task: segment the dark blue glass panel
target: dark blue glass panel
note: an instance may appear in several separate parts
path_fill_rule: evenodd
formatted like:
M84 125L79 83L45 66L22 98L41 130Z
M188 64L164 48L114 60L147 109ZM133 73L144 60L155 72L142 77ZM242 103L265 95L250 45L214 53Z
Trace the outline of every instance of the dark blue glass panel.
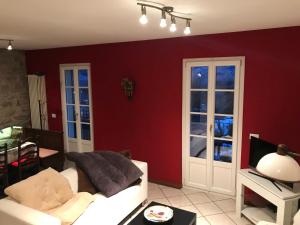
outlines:
M80 114L81 122L85 122L88 123L90 122L90 118L89 107L81 106L80 109Z
M90 125L88 124L81 124L81 139L85 140L89 140L91 139L90 136Z
M74 88L66 88L66 103L69 104L75 104L74 93Z
M234 89L235 73L235 66L217 66L216 69L216 89Z
M68 137L73 138L77 138L76 123L74 122L68 122Z
M228 163L232 162L232 143L231 141L227 141L215 140L214 143L214 159L215 161L230 162Z
M191 88L194 89L207 89L208 87L208 66L201 66L197 67L192 67L191 72L192 75L191 80Z
M232 92L216 92L215 97L215 113L222 114L233 114L234 98L234 93Z
M202 158L206 158L207 150L207 143L206 138L196 137L190 137L190 156L193 157Z
M79 87L88 87L88 71L85 69L81 69L79 70L78 71L78 75Z
M215 116L214 132L214 136L217 137L228 138L232 138L233 124L233 117L221 116Z
M63 71L65 72L65 86L74 86L74 83L73 70L67 70Z
M89 105L89 96L88 89L86 88L80 88L79 91L80 104L83 105Z
M198 135L204 135L204 137L207 133L207 116L205 115L191 115L190 132L191 134Z
M74 121L76 120L75 111L75 106L73 105L67 105L67 120L70 121Z
M207 112L207 91L192 91L191 94L191 112Z

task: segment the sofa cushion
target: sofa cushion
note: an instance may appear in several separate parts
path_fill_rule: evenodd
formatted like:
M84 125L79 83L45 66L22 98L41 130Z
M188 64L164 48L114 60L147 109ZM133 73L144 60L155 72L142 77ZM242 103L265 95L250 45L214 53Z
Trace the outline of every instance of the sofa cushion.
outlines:
M56 171L51 168L42 171L37 174L6 188L5 192L8 196L12 198L21 204L25 205L32 208L42 211L46 211L57 207L63 204L67 201L72 198L73 194L69 183L65 177Z
M93 202L95 198L94 196L86 192L79 192L81 193L76 193L72 198L62 205L56 208L49 210L47 213L51 215L60 219L62 223L62 225L68 225L74 223L75 220L84 212L91 202Z

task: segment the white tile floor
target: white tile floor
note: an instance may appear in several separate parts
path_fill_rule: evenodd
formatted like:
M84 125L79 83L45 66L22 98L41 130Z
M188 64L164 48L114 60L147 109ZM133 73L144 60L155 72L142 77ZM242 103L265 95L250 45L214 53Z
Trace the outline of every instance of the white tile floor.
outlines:
M197 225L252 225L251 222L244 218L241 219L236 217L235 212L235 199L230 196L223 195L210 192L207 192L192 188L187 188L177 189L155 184L153 183L149 183L148 188L148 203L155 201L164 204L169 205L186 210L191 211L197 214ZM134 218L136 214L140 212L143 208L131 217ZM126 224L132 219L129 220Z

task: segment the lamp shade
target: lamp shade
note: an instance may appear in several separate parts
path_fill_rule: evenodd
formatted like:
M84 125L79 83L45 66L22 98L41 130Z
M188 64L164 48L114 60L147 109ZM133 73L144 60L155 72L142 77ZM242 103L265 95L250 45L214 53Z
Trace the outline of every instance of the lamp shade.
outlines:
M290 156L288 155L283 155L276 153L272 153L268 154L261 158L256 167L256 170L263 175L270 178L281 181L286 182L299 182L300 180L300 167L296 160Z

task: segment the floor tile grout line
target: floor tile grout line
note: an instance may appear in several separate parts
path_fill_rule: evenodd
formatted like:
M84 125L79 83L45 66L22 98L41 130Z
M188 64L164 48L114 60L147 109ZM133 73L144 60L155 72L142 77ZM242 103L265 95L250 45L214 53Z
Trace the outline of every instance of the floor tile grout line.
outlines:
M211 225L211 223L207 220L206 216L203 215L196 206L193 202L191 202L193 206L200 214L205 220L209 225ZM190 200L187 195L188 194L185 194L181 189L182 192L186 197L187 198ZM204 195L208 197L209 200L211 200L204 192L198 191L200 192L204 194ZM197 191L196 193L198 193Z
M230 199L234 201L236 200L228 196L228 198L227 199L227 195L225 199L216 200L212 200L204 191L200 190L190 194L184 192L181 187L181 189L176 189L180 191L183 196L185 196L185 197L191 205L186 205L178 207L178 208L188 206L192 206L200 213L200 217L197 216L197 218L199 218L203 217L208 224L210 224L210 223L207 218L207 216L212 216L222 214L226 217L234 224L238 225L238 223L237 223L226 213L230 213L235 211L231 211L227 212L225 211L214 202L217 202L222 201ZM196 206L196 203L193 203L188 196L188 195L197 194L195 193L200 193L205 195L211 202L206 202L209 203L213 203L221 212L222 213L218 213L204 216L198 209ZM167 197L167 196L164 192L163 188L158 185L157 184L157 188L161 191L163 198L160 198L167 200L167 202L171 205L172 205L169 199L171 197L177 197L180 195L176 195ZM205 204L207 203L202 203ZM201 204L200 202L199 204Z
M216 207L223 213L218 213L210 215L208 215L204 216L199 210L196 206L195 203L192 202L193 207L197 209L197 210L204 219L210 224L210 223L207 218L207 216L211 216L220 214L224 214L230 221L237 225L239 225L229 217L223 209L222 209L216 204L215 203L215 202L220 201L226 200L228 199L218 200L213 201L215 200L213 200L204 192L199 191L199 193L200 193L204 194ZM184 195L190 200L188 197L188 195L181 190ZM230 199L232 198L227 198ZM198 193L197 191L196 193Z

